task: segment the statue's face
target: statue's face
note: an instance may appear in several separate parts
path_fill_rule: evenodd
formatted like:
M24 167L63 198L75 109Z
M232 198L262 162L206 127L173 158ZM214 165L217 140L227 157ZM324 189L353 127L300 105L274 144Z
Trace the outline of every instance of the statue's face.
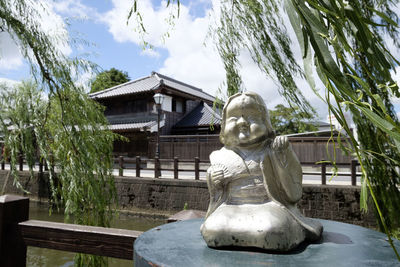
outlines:
M264 117L258 104L252 98L245 95L242 95L232 100L229 104L226 111L226 119L225 124L224 137L228 144L235 146L246 146L254 144L260 141L266 134L267 128L263 120Z

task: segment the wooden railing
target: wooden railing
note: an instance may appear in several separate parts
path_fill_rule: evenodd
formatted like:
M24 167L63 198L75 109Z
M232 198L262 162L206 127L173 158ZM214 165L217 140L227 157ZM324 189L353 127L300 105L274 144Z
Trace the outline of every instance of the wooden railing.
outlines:
M357 166L359 166L359 164L358 160L351 160L351 162L349 163L338 163L337 162L336 167L342 167L349 168L351 172L337 172L336 175L339 176L349 176L350 173L350 175L351 181L351 185L356 187L357 183L357 177L361 176L361 174L357 172ZM321 183L322 185L326 185L326 178L327 176L331 176L335 173L331 172L327 172L326 170L327 166L333 166L333 164L328 162L324 162L322 159L321 163L318 164L310 162L301 162L302 167L303 166L316 166L320 167L320 172L304 172L303 170L303 175L320 175L321 177Z
M120 229L98 227L59 223L45 221L29 220L29 198L10 195L0 196L0 265L5 267L12 266L26 266L26 256L27 246L31 246L73 252L133 260L133 244L136 238L143 232Z
M115 159L114 163L118 163L119 171L119 176L124 176L124 170L136 170L136 177L141 177L141 170L150 170L154 171L154 177L158 179L161 175L161 171L173 171L174 179L179 179L179 172L186 171L194 172L194 176L195 180L199 180L200 172L206 172L206 169L200 169L200 163L210 164L210 161L201 161L197 156L192 160L187 160L189 159L182 160L177 157L173 159L158 159L157 157L154 159L143 159L138 156L134 159L120 156ZM303 175L320 175L321 179L321 184L326 185L326 177L334 174L326 170L328 166L333 166L333 164L322 160L320 164L313 162L301 162L301 166L307 166L320 167L320 172L303 172ZM349 172L339 172L335 174L338 176L351 176L351 185L357 185L357 177L361 175L357 171L357 167L359 164L357 160L353 160L348 163L337 163L335 166L349 168ZM186 169L180 168L180 163L188 163L194 165L193 169ZM147 165L147 163L153 163L154 168L143 167L142 165ZM173 167L162 167L162 163L168 163ZM125 164L134 164L134 167L129 167Z
M160 159L157 157L154 159L143 159L138 156L134 159L120 156L114 159L114 163L118 163L119 171L119 176L124 176L124 170L136 170L136 177L141 177L141 170L150 170L154 171L154 177L158 179L161 175L161 171L173 171L174 179L179 179L179 172L188 171L194 172L194 179L199 180L200 176L200 172L206 172L206 169L200 169L200 163L204 163L209 164L209 161L201 161L197 156L192 160L185 159L183 160L176 157L173 159ZM193 164L193 169L187 169L181 168L180 163ZM162 163L172 165L172 167L162 167ZM147 166L150 162L154 167L150 168L146 167L143 167L143 165ZM129 167L125 164L134 164L134 167Z
M19 155L17 159L18 168L16 168L20 171L23 171L24 169L24 164L28 164L27 163L24 158L23 155ZM48 169L47 165L41 161L40 161L36 163L36 164L38 168L39 172L43 172L43 170L47 171ZM7 161L10 165L10 159L7 159L1 156L0 157L0 168L1 170L5 170L5 167Z
M119 176L124 176L124 170L135 170L135 177L141 177L141 170L149 170L154 171L154 177L159 179L161 175L161 171L173 171L173 179L179 179L179 174L183 172L194 172L194 179L199 181L201 172L206 172L206 168L201 168L200 164L210 164L210 161L200 160L198 156L191 160L189 159L180 159L176 157L172 159L160 159L156 157L155 159L146 159L139 156L132 158L120 156L114 158L114 163L118 165L119 172ZM320 172L303 172L303 175L320 175L321 179L321 184L326 185L326 177L332 175L332 172L327 172L327 167L332 166L332 164L321 160L320 164L313 162L301 162L301 166L311 166L320 168ZM336 166L341 167L348 168L350 172L338 172L337 176L351 176L351 185L357 185L357 177L361 175L357 171L357 167L359 164L357 160L352 160L348 163L337 163ZM23 171L24 169L24 158L20 155L18 158L18 170ZM47 166L41 162L38 162L39 172L40 173L47 170ZM1 166L1 170L5 170L5 164L6 160L0 157ZM182 164L186 164L186 168L183 168ZM148 167L151 163L154 167Z

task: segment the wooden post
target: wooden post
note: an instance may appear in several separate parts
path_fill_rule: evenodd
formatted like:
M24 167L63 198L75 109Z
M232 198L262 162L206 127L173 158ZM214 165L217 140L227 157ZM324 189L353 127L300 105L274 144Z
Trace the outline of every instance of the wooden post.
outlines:
M19 167L19 171L23 171L23 155L21 154L18 155Z
M119 156L119 176L123 176L124 162L123 156Z
M141 160L140 156L136 156L136 177L140 177L141 165Z
M357 182L356 168L357 164L358 161L353 159L352 161L351 159L351 182L352 186L356 186Z
M195 163L195 180L199 180L199 157L195 157L194 159Z
M172 137L172 156L174 159L175 155L175 139L176 138Z
M321 181L322 185L326 185L326 162L322 162L321 169Z
M174 179L178 179L178 157L174 157Z
M201 158L200 157L200 142L199 137L196 138L197 148L197 157Z
M155 178L159 178L160 174L160 164L159 157L156 156L155 159L154 164Z
M313 157L312 161L316 162L317 161L319 160L317 153L318 152L317 145L317 141L315 140L313 140Z
M42 174L43 172L43 159L39 159L39 174Z
M0 256L1 266L7 267L10 266L26 266L26 254L27 248L24 242L18 226L19 222L27 221L29 218L29 198L11 195L0 196Z

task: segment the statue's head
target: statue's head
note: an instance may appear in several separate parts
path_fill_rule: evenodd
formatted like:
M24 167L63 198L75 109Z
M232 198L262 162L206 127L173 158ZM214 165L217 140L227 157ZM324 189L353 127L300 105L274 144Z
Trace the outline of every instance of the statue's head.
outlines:
M262 98L257 94L253 92L244 92L242 93L237 93L229 98L223 109L222 116L222 120L220 136L220 140L224 145L233 147L240 146L244 146L243 147L255 144L263 141L268 138L275 136L275 134L272 128L267 108Z

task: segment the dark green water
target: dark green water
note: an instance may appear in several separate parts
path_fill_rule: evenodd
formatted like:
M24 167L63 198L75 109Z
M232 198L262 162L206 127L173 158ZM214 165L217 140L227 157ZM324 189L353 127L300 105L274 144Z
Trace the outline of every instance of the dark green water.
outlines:
M54 267L63 266L61 267L74 266L73 261L75 253L61 251L34 247L28 247L27 258L27 266L40 267ZM141 231L145 231L152 228L165 223L165 220L158 220L143 218L138 218L130 216L121 215L117 218L113 220L112 227L117 228ZM51 221L58 222L63 222L64 218L62 214L53 213L50 217L47 207L40 207L34 204L30 206L30 219ZM110 267L117 267L133 266L133 261L110 258L108 260Z

